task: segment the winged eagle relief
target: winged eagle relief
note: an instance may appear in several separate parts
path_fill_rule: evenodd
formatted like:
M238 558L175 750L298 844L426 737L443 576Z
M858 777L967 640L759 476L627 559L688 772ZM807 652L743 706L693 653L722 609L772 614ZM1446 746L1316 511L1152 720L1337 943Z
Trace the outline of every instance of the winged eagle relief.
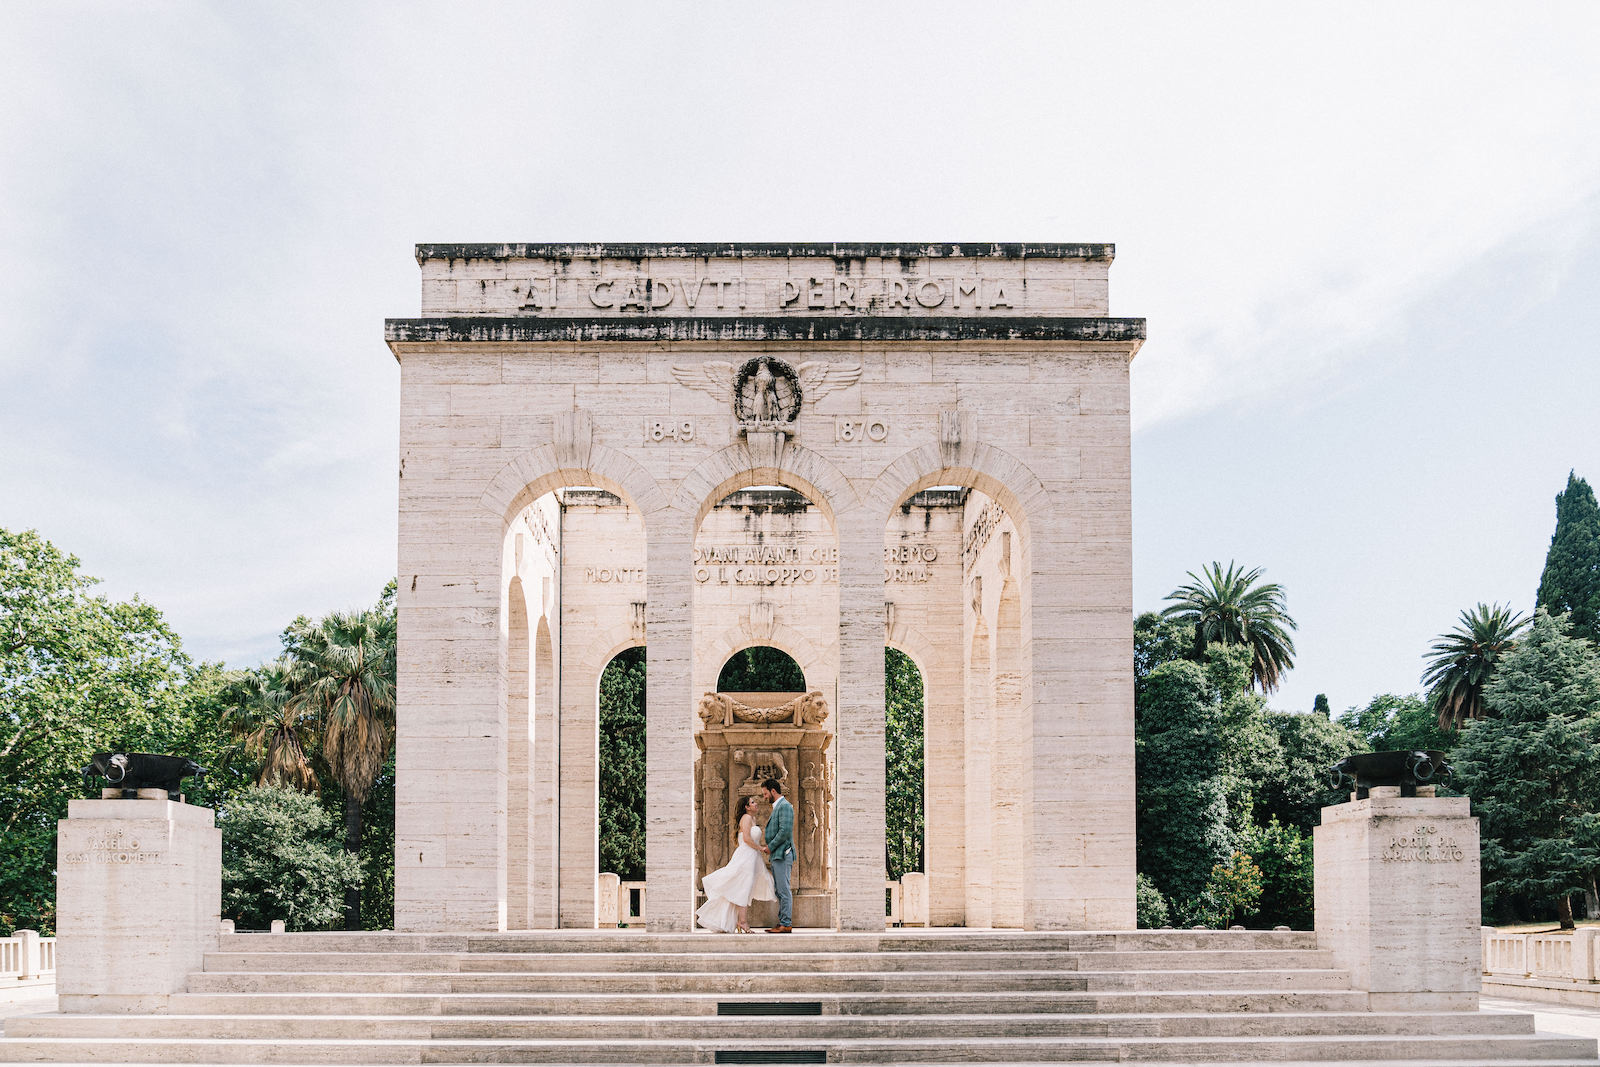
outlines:
M704 363L672 366L672 375L680 385L706 393L721 402L732 403L736 420L748 424L780 424L795 422L803 399L818 400L832 392L856 384L861 376L861 364L842 364L825 361L806 361L793 368L782 361L762 355L748 361L738 368L729 361L708 361Z

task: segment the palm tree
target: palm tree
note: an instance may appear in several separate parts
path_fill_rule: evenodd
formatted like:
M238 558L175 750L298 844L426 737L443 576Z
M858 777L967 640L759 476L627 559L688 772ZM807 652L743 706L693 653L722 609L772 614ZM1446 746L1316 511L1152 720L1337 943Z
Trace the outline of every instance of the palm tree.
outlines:
M310 793L320 788L307 748L315 749L315 719L307 713L299 696L301 680L297 664L285 657L241 673L231 681L225 699L230 706L224 714L225 723L247 757L259 762L258 785L276 784Z
M1245 571L1231 561L1225 573L1218 562L1211 563L1199 576L1188 571L1189 582L1164 598L1172 604L1161 615L1194 626L1196 655L1203 653L1208 644L1246 644L1252 649L1251 684L1265 693L1277 689L1284 673L1291 668L1295 647L1288 632L1298 627L1286 611L1284 592L1277 583L1258 583L1262 568Z
M318 624L301 626L295 636L296 656L304 673L304 687L299 698L321 723L323 759L344 793L345 851L359 855L362 835L362 805L387 760L394 736L396 639L395 614L377 609L331 614ZM360 888L346 891L346 929L360 929Z
M1530 621L1519 613L1513 615L1509 607L1488 606L1480 602L1474 610L1461 612L1459 627L1439 637L1431 647L1422 683L1430 687L1428 697L1430 708L1437 712L1440 730L1458 730L1468 719L1481 719L1484 715L1483 690L1493 675L1498 658L1515 647L1517 637Z

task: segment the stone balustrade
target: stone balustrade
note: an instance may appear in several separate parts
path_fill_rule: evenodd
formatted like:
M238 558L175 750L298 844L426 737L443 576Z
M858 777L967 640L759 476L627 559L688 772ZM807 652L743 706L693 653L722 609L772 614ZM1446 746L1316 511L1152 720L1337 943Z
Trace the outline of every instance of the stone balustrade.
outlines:
M42 937L34 930L18 930L11 938L0 938L0 980L33 980L53 977L56 969L56 939L52 937Z
M1569 934L1518 934L1501 932L1491 927L1482 927L1483 967L1485 975L1524 978L1545 978L1587 983L1600 980L1597 970L1597 941L1600 937L1600 928L1581 928Z

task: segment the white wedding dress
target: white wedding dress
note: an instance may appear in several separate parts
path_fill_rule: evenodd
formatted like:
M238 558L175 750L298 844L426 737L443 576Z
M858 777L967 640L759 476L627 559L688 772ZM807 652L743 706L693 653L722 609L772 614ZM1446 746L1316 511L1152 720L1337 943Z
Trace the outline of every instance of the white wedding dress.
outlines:
M701 881L708 899L696 912L697 924L706 929L721 932L733 932L737 923L735 908L748 906L752 899L776 900L773 878L760 851L745 844L741 839L729 863L718 870L705 875ZM749 834L758 846L762 841L762 827L753 823Z

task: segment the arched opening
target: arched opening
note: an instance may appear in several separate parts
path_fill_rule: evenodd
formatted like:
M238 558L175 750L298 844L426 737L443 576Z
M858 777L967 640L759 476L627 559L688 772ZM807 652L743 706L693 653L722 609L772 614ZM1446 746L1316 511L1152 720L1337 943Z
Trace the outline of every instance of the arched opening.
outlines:
M639 646L621 650L602 670L598 685L598 869L595 873L613 873L626 883L645 879L646 790L645 785L646 736L646 648Z
M924 689L921 671L908 654L889 646L885 650L886 791L885 802L886 836L886 869L889 880L900 880L907 873L925 871L924 722Z
M806 681L802 670L794 658L782 650L769 645L756 645L740 650L729 657L719 672L716 690L723 693L798 693L806 691Z
M695 528L693 618L697 635L692 672L698 703L694 710L697 880L726 863L731 855L730 813L750 797L758 798L757 817L764 822L770 811L760 786L768 777L778 780L795 813L792 924L803 928L834 926L834 712L838 689L839 595L838 537L830 510L809 485L754 484L746 471L713 490ZM773 925L779 916L774 902L755 902L750 912L751 925Z

